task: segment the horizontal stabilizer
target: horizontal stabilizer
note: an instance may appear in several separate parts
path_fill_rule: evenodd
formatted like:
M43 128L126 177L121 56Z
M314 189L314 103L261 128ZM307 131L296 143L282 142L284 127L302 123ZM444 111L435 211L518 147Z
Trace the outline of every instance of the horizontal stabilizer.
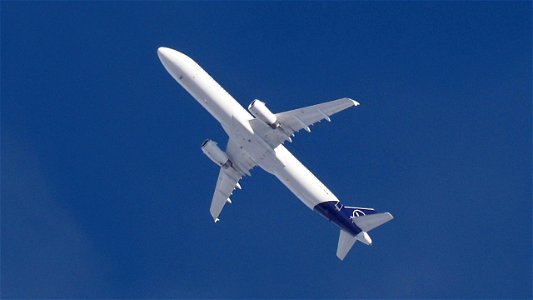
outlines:
M336 254L339 259L342 260L346 257L347 254L356 242L356 237L353 236L349 233L343 230L340 230L337 252Z
M387 213L378 213L376 214L366 215L354 218L351 220L363 231L368 232L377 227L393 219L393 217L390 213L386 212Z

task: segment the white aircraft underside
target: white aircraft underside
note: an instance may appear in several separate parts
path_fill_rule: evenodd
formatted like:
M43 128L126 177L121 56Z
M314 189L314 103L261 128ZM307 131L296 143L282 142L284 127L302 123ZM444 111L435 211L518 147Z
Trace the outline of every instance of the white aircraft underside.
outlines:
M291 137L297 132L303 129L310 132L309 126L324 119L330 122L330 116L345 109L359 105L356 101L346 98L275 114L271 113L263 102L255 99L248 108L252 115L246 110L191 58L175 50L162 47L157 51L162 64L175 80L186 90L214 117L218 120L229 137L226 151L222 151L215 142L208 139L202 145L202 151L214 162L221 167L211 205L210 212L215 222L219 222L219 216L226 203L231 203L230 197L235 189L240 189L239 180L246 175L250 176L250 170L257 165L269 173L275 176L295 195L306 205L337 225L340 229L337 255L342 261L357 240L369 245L373 243L367 232L393 219L391 213L376 213L373 209L347 206L342 205L335 195L282 145L286 141L292 141Z

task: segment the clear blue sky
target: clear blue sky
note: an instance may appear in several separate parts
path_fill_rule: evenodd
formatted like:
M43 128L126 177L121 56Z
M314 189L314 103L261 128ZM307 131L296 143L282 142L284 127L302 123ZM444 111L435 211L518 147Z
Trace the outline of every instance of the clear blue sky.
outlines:
M1 2L1 297L131 298L270 297L295 298L532 297L532 226L531 129L532 43L531 2L314 2L310 3L76 2ZM208 209L219 169L200 152L200 142L209 137L224 145L227 138L215 120L167 74L156 56L157 46L171 47L190 55L244 106L259 97L275 112L347 96L358 100L362 105L334 116L333 122L315 125L311 134L301 133L287 147L345 203L392 212L396 219L373 232L374 247L357 244L343 263L335 257L338 229L311 211L273 177L258 168L242 182L243 190L234 195L233 204L224 210L220 224L213 224Z

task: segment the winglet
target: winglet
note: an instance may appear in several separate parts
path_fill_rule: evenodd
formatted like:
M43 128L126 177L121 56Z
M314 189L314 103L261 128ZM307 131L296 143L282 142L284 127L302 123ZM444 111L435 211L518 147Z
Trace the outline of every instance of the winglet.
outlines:
M361 104L357 101L350 98L350 101L351 99L355 107L356 106L360 105Z

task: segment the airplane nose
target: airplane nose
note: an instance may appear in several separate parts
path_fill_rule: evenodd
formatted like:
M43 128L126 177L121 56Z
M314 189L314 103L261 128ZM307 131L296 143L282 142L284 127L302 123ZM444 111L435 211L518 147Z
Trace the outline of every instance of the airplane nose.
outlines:
M161 59L162 56L168 56L168 53L171 49L164 47L159 47L157 50L158 55Z
M170 62L181 65L184 64L190 64L191 59L184 54L180 52L170 48L164 47L159 47L157 51L158 57L159 57L161 61Z
M196 72L198 68L196 63L186 55L180 52L170 48L164 47L159 47L157 50L158 57L165 68L172 76L176 81L181 80L185 76L193 77Z
M171 60L172 52L173 50L169 48L164 47L160 47L157 49L157 53L160 60L164 66L168 66L170 64Z
M182 76L184 72L183 72L185 64L183 63L183 59L181 59L182 54L175 50L165 47L159 47L157 50L157 54L162 64L167 71L174 79L178 80Z

